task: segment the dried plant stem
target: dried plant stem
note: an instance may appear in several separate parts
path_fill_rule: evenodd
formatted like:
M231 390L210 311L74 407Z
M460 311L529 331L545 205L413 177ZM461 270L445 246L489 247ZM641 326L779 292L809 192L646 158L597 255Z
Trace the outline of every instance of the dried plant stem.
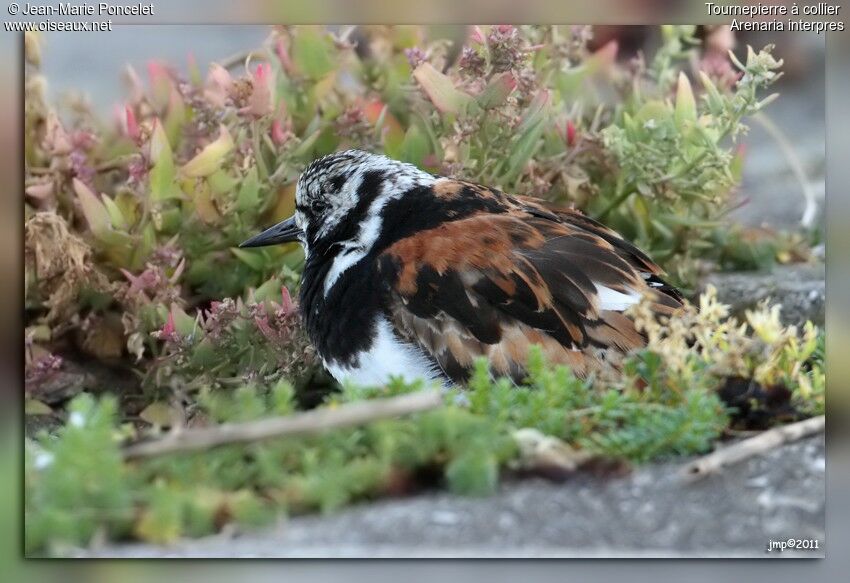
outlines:
M795 423L774 428L739 442L731 446L720 449L683 466L681 474L686 481L695 481L717 472L724 467L734 464L754 456L760 455L783 444L792 442L817 433L823 432L825 427L825 416L821 415Z
M129 163L130 163L140 156L133 154L120 156L111 160L106 161L99 164L95 167L96 171L103 172L113 170L122 170L126 168Z
M808 178L804 169L803 164L790 141L776 124L764 113L760 112L753 115L752 119L761 125L779 147L783 154L791 171L800 185L805 204L805 208L800 223L805 228L811 228L818 213L818 205L815 193L811 182Z
M267 55L262 51L251 50L247 51L238 52L228 57L222 59L217 63L225 69L231 69L241 64L247 66L252 59L256 59L267 60Z
M276 437L313 435L330 429L354 426L368 422L438 408L443 402L440 392L429 390L378 400L371 400L343 405L337 408L325 407L290 416L263 419L249 422L223 424L214 427L176 431L159 440L137 443L123 449L124 459L142 459L180 452L199 451L223 445L253 442Z
M43 167L36 167L30 166L25 168L25 173L33 175L48 175L53 173L55 171L51 168Z

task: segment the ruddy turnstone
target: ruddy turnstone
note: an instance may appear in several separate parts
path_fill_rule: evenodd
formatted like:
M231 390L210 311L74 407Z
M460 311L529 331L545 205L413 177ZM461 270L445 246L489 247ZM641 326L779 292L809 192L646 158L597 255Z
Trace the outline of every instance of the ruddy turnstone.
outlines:
M681 294L661 279L662 271L647 255L616 233L578 211L552 207L536 199L512 195L471 182L429 174L412 165L362 151L350 150L329 155L312 162L297 181L295 215L245 241L240 247L254 247L299 241L306 255L300 293L300 307L308 334L328 370L337 380L369 385L385 383L390 375L463 383L477 357L488 357L493 373L522 379L530 345L540 345L549 362L567 364L580 376L592 369L599 347L625 352L646 343L624 311L647 295L655 312L671 314L681 305Z

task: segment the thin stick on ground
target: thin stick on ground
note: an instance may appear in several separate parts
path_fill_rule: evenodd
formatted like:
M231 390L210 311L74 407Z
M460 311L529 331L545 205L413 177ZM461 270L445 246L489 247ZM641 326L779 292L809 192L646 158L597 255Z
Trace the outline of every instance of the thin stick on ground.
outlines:
M695 481L717 472L725 467L755 456L763 454L783 444L792 442L817 433L824 432L826 418L822 415L791 424L774 428L714 452L684 465L681 471L681 476L687 481Z
M133 444L123 449L124 459L136 459L149 458L173 453L199 451L223 445L253 442L277 437L314 435L330 429L355 426L376 420L390 418L438 408L443 402L440 392L429 390L383 399L346 404L334 409L325 407L290 416L263 419L244 423L228 423L213 427L176 431L161 439Z

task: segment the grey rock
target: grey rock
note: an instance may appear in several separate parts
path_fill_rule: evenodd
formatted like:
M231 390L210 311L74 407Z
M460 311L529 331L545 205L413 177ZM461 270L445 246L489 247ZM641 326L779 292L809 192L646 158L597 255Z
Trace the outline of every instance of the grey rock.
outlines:
M825 509L824 438L816 436L780 447L694 484L683 483L678 472L685 459L647 465L622 479L581 478L559 484L534 479L506 485L493 497L468 498L436 493L404 499L387 500L352 508L327 516L305 516L282 521L273 529L187 540L169 547L141 544L112 545L78 553L86 557L600 557L822 557L825 552ZM819 550L766 551L768 541L792 538L818 539Z
M745 311L756 307L763 300L767 299L782 306L781 317L784 323L800 325L809 320L822 327L825 319L825 269L823 263L794 265L777 267L769 273L751 272L718 273L708 276L702 283L703 290L710 284L717 288L719 300L730 305L732 314L742 318Z
M39 400L49 405L54 405L72 398L78 394L95 386L97 382L95 376L75 363L66 361L61 370L56 371L37 383L26 383L26 391L29 397Z

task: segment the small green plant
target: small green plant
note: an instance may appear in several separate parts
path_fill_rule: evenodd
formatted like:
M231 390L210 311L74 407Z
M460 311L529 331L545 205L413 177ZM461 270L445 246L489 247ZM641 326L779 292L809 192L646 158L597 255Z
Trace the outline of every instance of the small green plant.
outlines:
M69 407L68 421L55 437L46 438L39 443L27 439L25 451L25 498L26 546L29 550L51 544L50 550L61 553L63 544L72 544L92 540L94 536L113 537L125 535L134 520L133 488L128 470L123 463L119 449L121 434L116 425L117 415L115 400L107 398L96 402L91 395L83 395L74 400Z
M469 496L493 493L502 475L523 464L524 431L534 430L574 452L576 461L596 456L640 462L708 451L738 413L723 402L720 391L727 379L740 377L763 385L767 391L790 390L797 417L823 413L823 336L810 324L803 331L779 325L777 309L765 306L749 314L743 325L728 316L711 291L703 297L699 311L692 307L670 325L661 325L640 306L635 314L648 336L650 345L586 379L576 378L566 366L548 367L539 351L532 351L527 380L518 386L506 378L491 378L485 361L479 361L467 387L446 390L442 408L401 419L376 421L358 428L333 430L316 437L280 439L130 462L122 461L118 443L137 432L117 422L114 400L80 396L72 402L68 423L56 436L44 435L27 444L26 516L28 552L63 552L75 545L85 545L95 536L131 536L158 543L213 532L227 523L256 527L282 514L332 510L352 501L411 492L428 473L451 491ZM258 380L227 392L207 387L199 392L188 422L208 425L290 414L297 410L294 387L283 379L268 383ZM422 383L396 380L384 387L348 386L326 398L325 407L422 390Z

